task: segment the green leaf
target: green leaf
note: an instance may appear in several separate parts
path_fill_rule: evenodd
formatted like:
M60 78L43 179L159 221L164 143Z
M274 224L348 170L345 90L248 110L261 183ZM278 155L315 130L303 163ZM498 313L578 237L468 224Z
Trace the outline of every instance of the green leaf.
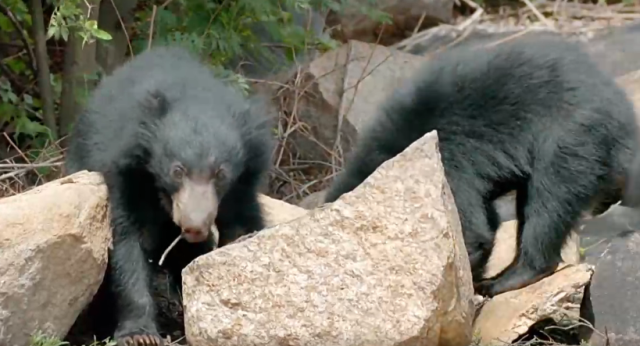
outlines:
M57 32L57 27L52 23L49 27L47 31L46 38L47 40L55 36Z
M33 100L32 96L28 94L24 94L23 97L25 103L29 105L33 105Z
M0 14L0 31L5 32L10 32L14 30L12 22L4 15L2 14Z
M98 38L104 40L111 40L112 38L112 36L107 32L100 29L94 29L96 30L92 31L93 35Z
M93 31L97 29L98 29L97 21L95 20L87 20L84 25L89 31Z
M18 98L16 94L10 91L6 94L9 101L14 104L18 104Z
M45 126L37 122L31 120L26 116L22 116L16 119L15 123L16 129L16 134L24 134L29 136L34 137L39 134L45 134L49 133L49 129Z
M18 111L15 106L9 103L0 103L0 121L2 121L11 122L13 119L13 115L17 113ZM1 97L3 95L1 94L0 94Z
M68 27L64 26L62 26L60 31L62 38L66 41L68 41L69 31Z

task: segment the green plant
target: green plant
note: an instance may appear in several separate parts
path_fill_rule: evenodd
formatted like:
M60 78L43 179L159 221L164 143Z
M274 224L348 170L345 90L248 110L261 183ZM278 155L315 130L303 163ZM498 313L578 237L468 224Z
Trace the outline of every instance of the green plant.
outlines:
M87 14L83 13L80 5L83 0L49 0L49 3L54 4L55 8L51 16L51 20L47 32L47 39L52 38L68 40L70 31L75 30L79 36L83 38L82 45L86 44L87 42L91 42L97 38L103 40L112 40L111 35L105 31L98 28L98 24L96 20L91 20L87 19Z
M40 332L36 332L31 338L29 346L70 346L69 342L62 341L56 337L48 336ZM114 340L108 339L103 340L99 341L94 339L92 343L88 345L81 345L84 346L116 346L117 344Z
M310 47L324 51L337 47L337 42L324 36L319 36L294 21L293 11L305 12L312 9L342 11L349 2L345 0L253 0L227 1L197 0L175 0L169 6L155 9L155 17L153 7L146 7L136 13L136 30L140 33L132 43L135 54L147 48L150 34L153 27L153 41L160 44L171 43L185 46L200 55L208 58L218 74L234 82L242 82L242 77L233 77L234 73L222 67L228 64L232 59L240 56L253 55L277 65L275 53L263 44L255 32L258 26L269 34L274 41L281 42L278 46L283 52L290 63L298 53ZM389 21L388 16L367 6L359 6L359 10L381 21Z
M60 341L58 338L45 335L41 332L37 332L36 334L31 337L30 346L66 346L70 344L67 342Z
M233 59L250 55L279 66L282 54L291 62L302 52L310 48L326 51L336 47L337 43L328 37L316 35L295 19L294 11L305 13L312 8L321 11L329 9L338 12L348 8L360 11L377 20L384 22L389 20L387 15L370 7L377 0L360 0L356 2L349 0L163 0L138 0L133 24L127 28L135 55L148 47L150 38L153 43L171 43L184 45L208 60L214 73L245 94L249 92L249 82L242 76L228 68ZM35 62L32 56L34 44L30 30L33 22L28 8L22 0L4 0L1 5L12 18L0 12L0 41L15 42L17 32L23 47L21 53L4 57L0 62L1 74L0 81L0 131L10 132L18 146L28 145L30 149L41 149L50 144L53 137L51 131L43 124L42 99L35 80ZM71 35L78 35L83 46L96 40L108 41L113 39L110 33L100 28L100 23L88 17L100 4L100 0L46 0L52 12L45 26L47 40L57 40L68 41ZM55 105L60 103L62 80L60 72L53 72L50 77ZM277 49L264 45L263 38L256 35L256 27L260 32L267 33L278 45ZM76 96L81 99L87 98L86 92ZM60 65L51 71L61 71ZM93 76L85 75L85 80Z
M40 99L34 99L29 93L23 93L20 97L13 91L11 85L6 78L0 78L0 123L5 122L12 123L15 127L14 140L21 134L24 134L33 137L42 134L49 136L49 129L41 123L41 114L37 111L41 104Z

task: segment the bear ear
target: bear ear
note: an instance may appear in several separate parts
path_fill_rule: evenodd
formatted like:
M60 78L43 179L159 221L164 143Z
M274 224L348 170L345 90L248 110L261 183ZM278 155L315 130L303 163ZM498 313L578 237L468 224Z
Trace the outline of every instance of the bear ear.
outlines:
M168 101L166 95L160 91L156 90L152 90L147 93L142 101L142 105L146 112L151 115L155 117L160 118L164 116L168 111Z

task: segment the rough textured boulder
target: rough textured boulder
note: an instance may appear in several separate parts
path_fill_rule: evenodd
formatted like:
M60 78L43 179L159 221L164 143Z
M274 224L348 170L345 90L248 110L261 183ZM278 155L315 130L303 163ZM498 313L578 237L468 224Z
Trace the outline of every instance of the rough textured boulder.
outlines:
M49 335L64 336L80 312L93 296L101 283L107 263L107 251L110 241L110 233L108 225L108 207L106 199L106 188L100 176L83 172L51 182L22 194L0 200L0 344L8 346L28 346L30 336L40 331Z
M360 130L367 119L377 112L379 104L398 87L405 83L406 79L411 77L419 66L425 62L426 58L409 54L383 46L352 40L336 50L325 53L309 65L308 72L315 77L316 87L325 103L335 110L335 118L339 117L349 121L356 129ZM320 107L316 105L316 113L323 113Z
M351 41L349 45L348 64L344 79L344 92L341 103L340 112L341 117L348 120L359 132L378 111L380 104L391 95L393 91L406 84L407 79L412 77L426 60L426 58L404 53L400 51L380 46L355 41Z
M613 26L597 32L595 36L586 43L585 47L603 69L616 77L622 76L632 71L640 69L640 38L640 22L636 21L619 27Z
M348 2L345 11L340 14L330 13L327 19L327 27L339 26L332 30L334 37L342 41L355 40L373 43L380 37L379 43L386 46L396 43L410 36L416 28L422 29L435 26L441 23L450 23L452 20L454 0L352 0ZM387 13L391 16L392 24L383 25L367 15L362 13L358 10L358 6L369 6Z
M595 266L595 273L589 288L590 294L590 301L595 319L595 327L600 333L592 333L591 345L598 346L610 345L614 346L625 346L640 345L640 302L637 298L638 287L640 287L640 231L635 230L616 235L603 236L585 252L587 261ZM605 330L610 343L604 337Z
M357 344L386 345L428 345L467 346L471 340L471 325L474 314L470 268L463 241L457 211L439 159L436 134L431 132L395 158L385 163L357 189L331 204L309 212L305 216L263 231L251 239L222 248L195 260L183 272L186 335L189 342L196 345L339 345Z
M327 190L323 190L312 193L303 199L298 204L299 207L306 209L313 209L320 206L324 204L324 200L326 195Z
M278 105L285 116L281 117L280 126L288 133L283 156L278 155L277 161L286 166L289 165L288 157L294 157L307 163L303 165L290 164L296 166L296 175L306 181L299 183L305 187L291 185L291 181L285 181L279 188L279 193L283 194L296 203L304 196L299 193L311 192L327 187L317 176L329 174L326 164L319 164L314 162L332 162L339 166L339 157L347 156L357 139L357 132L377 111L378 106L394 89L403 84L426 59L381 46L352 40L335 50L326 53L313 61L304 69L283 77L279 89L269 84L262 84L259 89L278 96Z
M624 88L632 102L633 102L636 110L636 116L638 117L638 121L640 124L640 70L636 70L638 71L631 72L621 77L617 78L617 83Z
M275 199L269 197L264 195L260 195L258 200L264 213L265 223L266 227L270 227L293 220L297 218L301 217L307 213L307 211L294 205Z
M341 122L339 115L340 104L343 91L343 83L345 71L348 67L347 58L349 52L348 45L326 53L311 62L305 69L300 71L296 70L290 75L285 78L287 84L294 86L293 88L284 87L272 92L280 101L278 106L282 107L283 113L295 115L291 120L283 121L281 126L292 129L287 141L293 147L298 156L310 161L319 161L326 162L332 156L331 149L337 144L348 152L357 135L356 131L352 125L347 122ZM295 126L301 124L305 126Z

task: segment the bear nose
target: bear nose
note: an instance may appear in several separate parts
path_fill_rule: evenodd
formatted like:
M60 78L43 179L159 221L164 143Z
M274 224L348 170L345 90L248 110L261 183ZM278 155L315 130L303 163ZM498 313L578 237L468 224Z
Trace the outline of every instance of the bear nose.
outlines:
M198 235L203 233L201 229L197 228L195 228L189 227L191 228L186 228L183 230L185 234L192 235Z
M184 233L191 234L204 233L204 234L208 233L212 225L215 221L215 213L209 213L205 215L195 215L193 214L189 215L185 215L182 219L180 225Z
M189 242L192 243L196 243L204 241L207 239L208 233L207 231L200 228L195 228L189 227L191 228L184 228L182 232L183 232L183 238Z

